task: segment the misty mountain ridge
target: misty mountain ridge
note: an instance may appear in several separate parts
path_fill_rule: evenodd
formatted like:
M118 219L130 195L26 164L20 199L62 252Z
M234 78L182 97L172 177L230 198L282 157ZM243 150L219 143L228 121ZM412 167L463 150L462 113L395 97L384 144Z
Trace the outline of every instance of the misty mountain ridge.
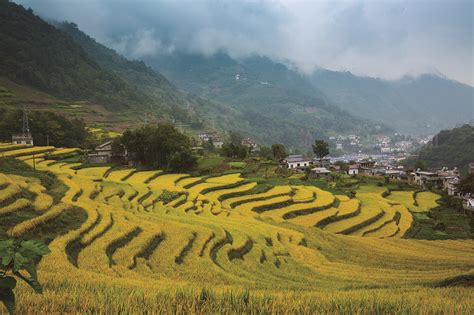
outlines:
M365 119L357 118L333 105L324 95L296 73L265 58L255 59L249 58L244 65L236 62L222 54L215 57L217 63L212 66L195 57L187 59L177 53L171 68L182 71L190 67L196 70L197 75L191 74L192 80L183 80L177 87L182 88L184 82L188 84L185 89L189 94L175 88L178 77L171 77L169 81L160 73L151 61L144 59L145 62L128 60L111 49L99 43L83 32L74 23L48 23L25 8L5 0L0 0L1 12L0 32L2 44L0 50L0 68L7 79L69 101L87 101L105 105L108 110L118 113L134 111L137 115L151 113L158 117L190 125L194 130L215 129L222 131L236 130L262 144L283 143L290 147L306 147L316 139L339 133L366 133L375 131L376 123ZM242 74L242 79L236 78L237 73Z
M306 147L315 139L340 134L369 134L392 131L390 127L407 132L427 133L445 124L452 126L470 116L465 100L472 96L472 89L446 79L423 76L409 80L390 81L356 76L348 73L320 69L310 76L302 74L292 67L263 56L256 55L237 60L222 52L209 56L179 52L144 57L142 62L129 60L85 34L74 23L54 23L55 28L19 5L2 0L0 4L4 7L0 31L5 43L0 50L2 57L0 67L6 77L18 83L28 85L62 98L76 100L88 100L106 105L109 110L148 112L202 129L235 130L264 144L280 142L290 147ZM453 108L442 106L454 99L456 104ZM16 52L23 49L23 55Z
M466 122L473 118L473 110L474 88L450 79L439 73L430 73L418 75L407 75L397 80L389 80L355 75L347 71L333 71L320 68L309 75L300 73L293 67L274 61L267 57L255 56L238 59L233 59L223 52L207 57L200 55L175 52L170 55L164 54L145 58L146 62L159 71L163 72L167 77L181 88L208 98L237 104L240 96L230 90L237 90L235 76L256 84L275 85L318 100L318 105L326 105L337 106L357 116L380 122L400 132L416 134L428 134ZM255 100L254 105L260 102Z

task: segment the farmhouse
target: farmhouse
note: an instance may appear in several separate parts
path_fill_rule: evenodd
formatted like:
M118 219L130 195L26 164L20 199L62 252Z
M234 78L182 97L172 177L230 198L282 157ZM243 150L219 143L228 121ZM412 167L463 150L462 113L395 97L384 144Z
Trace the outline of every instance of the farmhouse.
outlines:
M385 172L385 176L387 176L392 179L395 179L400 180L404 178L406 178L406 172L402 170L397 169L393 169L391 170L386 170Z
M459 186L461 181L459 177L455 177L453 178L446 180L448 181L443 181L444 189L447 191L448 195L453 196L457 195L459 191Z
M357 175L359 173L360 165L358 164L352 164L354 165L350 165L348 171L348 175Z
M311 172L310 176L313 178L315 178L326 177L330 175L331 171L324 167L316 167L312 169L311 168Z
M286 158L282 160L281 161L281 165L289 169L293 169L302 170L311 165L313 162L310 158L305 158L301 155L291 155Z
M248 147L248 149L249 147L251 152L259 151L259 147L257 143L251 139L250 138L246 138L242 140L241 144Z
M314 159L313 161L313 165L316 167L325 168L329 168L331 164L331 162L330 158L323 158L319 159Z
M376 162L374 160L368 159L365 159L361 160L357 163L359 164L361 168L372 168L374 167Z
M409 181L414 184L424 188L426 188L429 186L434 187L438 187L442 185L442 180L438 175L437 173L433 172L422 171L418 169L417 171L411 173L409 177Z
M463 200L463 205L464 213L469 215L474 216L474 198L468 197Z
M111 162L112 154L112 141L108 141L100 145L95 148L94 153L89 153L87 159L88 163L109 163Z
M32 133L27 133L23 134L20 134L12 135L12 143L15 144L20 144L28 146L32 146L34 145L33 138L31 134Z

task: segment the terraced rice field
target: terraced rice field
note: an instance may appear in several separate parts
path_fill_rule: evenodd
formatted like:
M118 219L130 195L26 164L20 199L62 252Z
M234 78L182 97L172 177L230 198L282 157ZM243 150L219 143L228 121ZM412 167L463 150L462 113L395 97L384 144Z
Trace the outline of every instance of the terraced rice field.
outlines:
M40 273L52 283L60 283L60 274L65 272L78 283L78 287L93 283L100 286L135 287L155 289L159 287L200 286L247 288L276 291L290 289L311 291L368 288L411 288L415 286L432 286L452 277L474 274L474 244L473 240L426 241L401 239L412 223L411 200L405 192L388 194L383 188L370 186L360 188L353 199L309 186L279 186L255 193L256 183L247 181L238 174L233 174L207 178L198 178L183 174L167 174L157 171L111 170L107 167L82 168L75 170L66 163L38 163L36 169L53 172L69 189L59 203L54 203L37 180L0 173L0 216L32 206L36 211L36 216L8 228L9 235L20 237L56 220L75 207L83 208L88 218L77 228L60 235L49 244L53 252L42 260L39 267ZM418 193L418 207L434 207L432 195ZM17 197L28 190L32 195L31 199Z

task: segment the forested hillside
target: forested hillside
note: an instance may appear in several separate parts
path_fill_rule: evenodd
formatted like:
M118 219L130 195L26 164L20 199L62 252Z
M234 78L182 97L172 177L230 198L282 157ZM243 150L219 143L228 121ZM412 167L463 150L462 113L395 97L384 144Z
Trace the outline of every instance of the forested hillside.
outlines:
M474 162L474 126L466 124L464 126L450 130L443 130L434 137L431 142L426 145L418 152L417 159L425 162L428 168L455 167L459 167L461 171L466 172L469 163Z
M161 69L158 60L147 60L155 69L149 67L141 61L130 61L91 38L72 23L59 23L49 24L21 6L1 0L0 49L0 69L5 78L21 85L32 87L63 100L74 101L87 101L104 105L108 111L133 113L139 120L147 116L184 123L195 129L218 129L222 131L235 130L262 143L280 142L292 147L305 147L317 137L323 137L336 133L369 133L375 130L376 123L356 118L335 106L320 92L295 72L266 58L248 58L245 63L237 63L224 55L213 58L213 63L202 62L203 57L192 56L188 59L178 53L167 60L169 67L163 69L178 85L196 96L178 90L162 75L156 71ZM171 69L188 70L189 76L179 80ZM241 78L236 79L235 74L240 74Z
M0 74L15 82L31 86L67 100L80 99L103 103L110 109L124 109L139 105L148 100L135 89L112 73L103 69L86 55L80 46L62 32L33 14L32 10L26 10L22 7L6 0L0 0Z
M377 123L362 118L358 118L339 108L320 91L312 86L310 82L295 71L291 70L283 64L276 63L267 58L256 56L237 61L222 53L207 57L195 54L188 54L176 52L170 55L160 55L147 58L146 63L163 73L174 83L179 87L203 97L224 104L229 104L239 112L242 120L240 126L267 141L271 140L291 145L296 143L308 145L317 136L325 136L336 133L356 133L361 134L374 132Z
M139 105L149 112L161 115L165 114L174 119L199 126L201 123L199 107L210 106L209 102L185 94L174 87L163 75L149 67L141 61L135 60L129 60L119 54L113 50L97 42L92 38L80 30L76 24L64 22L55 24L57 28L63 31L72 37L75 42L80 45L86 54L101 67L119 77L139 92L148 101Z
M427 74L416 77L405 77L399 80L391 81L367 77L360 77L348 72L339 72L320 69L311 76L311 82L343 108L354 114L381 121L401 132L424 134L434 133L442 129L451 127L461 123L466 123L473 118L474 108L474 88L464 84L433 74Z

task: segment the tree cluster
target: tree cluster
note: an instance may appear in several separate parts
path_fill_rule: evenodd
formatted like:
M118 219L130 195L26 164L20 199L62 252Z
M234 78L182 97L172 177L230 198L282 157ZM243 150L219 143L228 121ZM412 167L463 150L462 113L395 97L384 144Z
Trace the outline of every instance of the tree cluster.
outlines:
M474 195L474 173L471 173L461 180L460 186L459 188L462 193L469 193Z
M68 118L48 111L34 111L29 113L29 123L30 131L33 136L35 145L47 145L49 139L49 145L60 147L86 147L88 135L83 121L76 119L69 120ZM22 120L23 114L21 110L6 110L0 117L0 141L7 142L11 141L12 134L21 134L22 130Z
M145 166L166 169L173 171L188 171L193 169L197 164L197 159L191 150L189 138L177 130L172 124L164 123L158 124L150 124L134 130L126 130L118 140L127 151L131 159Z
M221 151L221 155L225 157L233 158L244 159L247 157L249 148L246 146L242 145L242 143L243 137L237 132L231 131L228 139L223 145Z

